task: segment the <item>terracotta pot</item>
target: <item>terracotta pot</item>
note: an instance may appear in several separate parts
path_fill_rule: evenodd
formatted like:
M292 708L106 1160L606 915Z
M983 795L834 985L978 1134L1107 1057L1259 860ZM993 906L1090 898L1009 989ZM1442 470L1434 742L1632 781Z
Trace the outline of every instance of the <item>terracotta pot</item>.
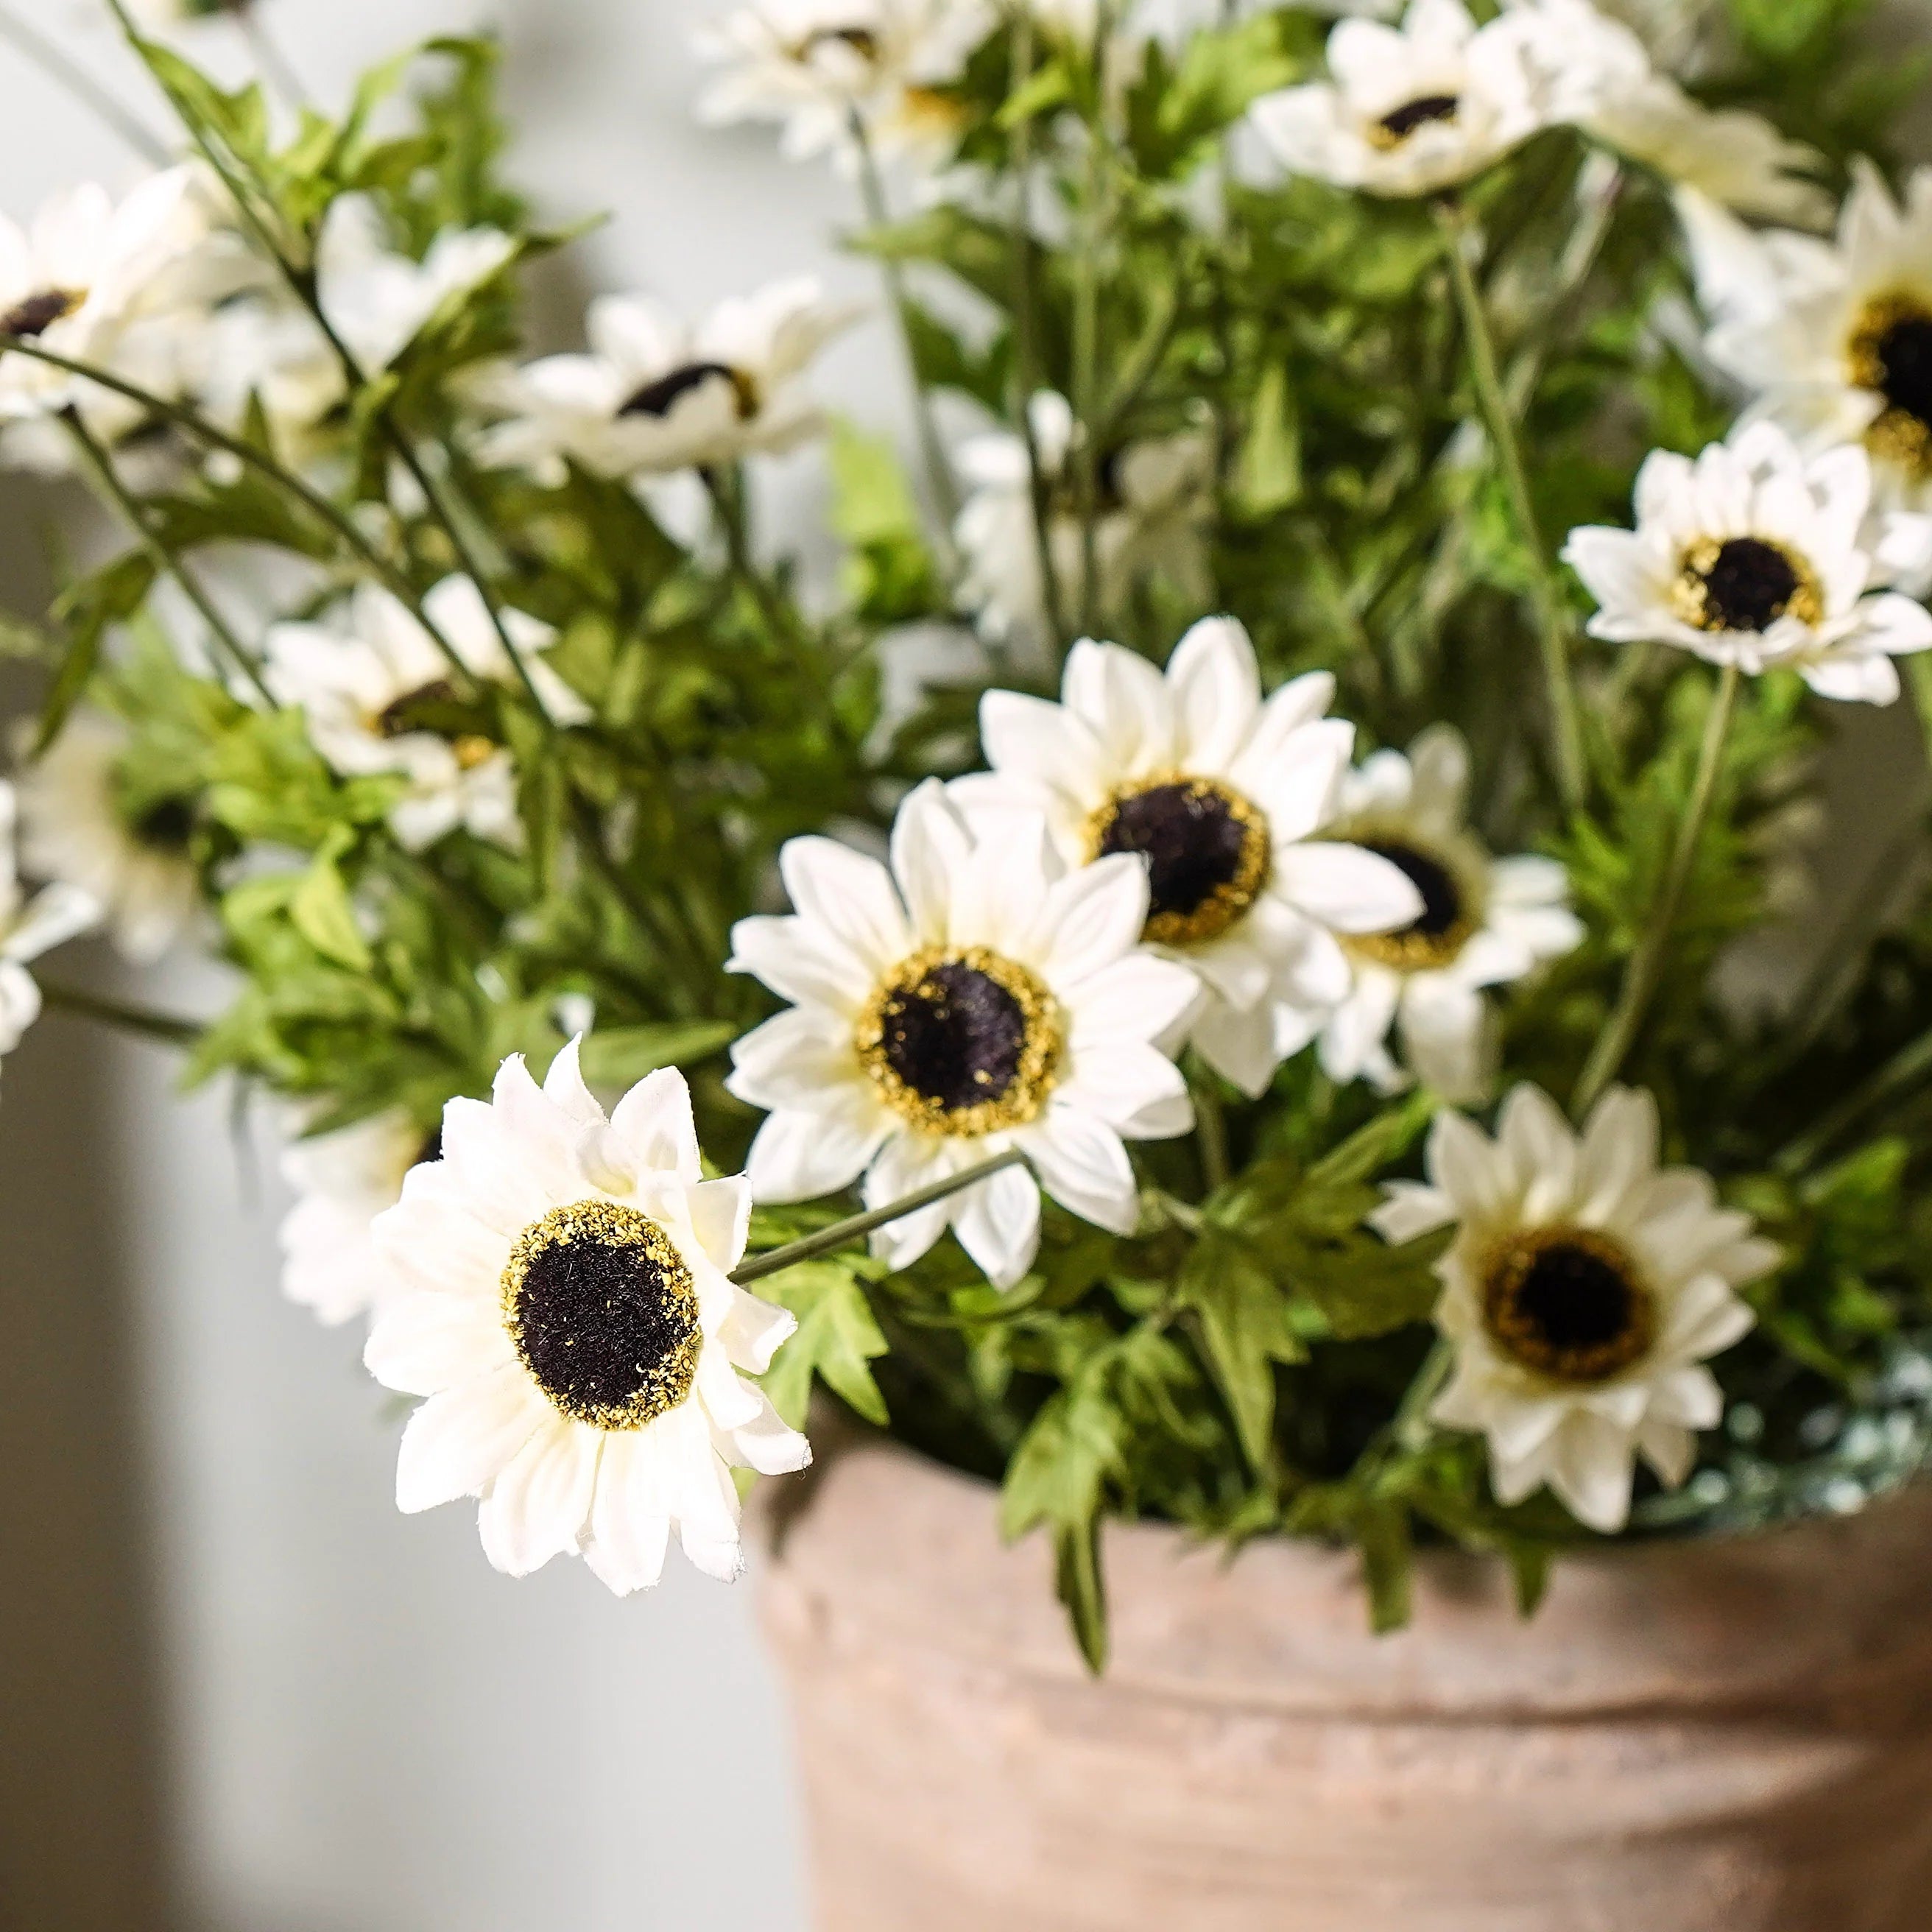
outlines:
M819 1924L825 1932L1924 1932L1932 1925L1932 1495L1922 1492L1756 1540L1623 1546L1562 1564L1539 1618L1520 1624L1496 1565L1433 1553L1419 1566L1414 1627L1390 1639L1368 1634L1354 1564L1346 1555L1283 1541L1253 1544L1232 1563L1156 1525L1116 1528L1107 1538L1114 1660L1104 1682L1087 1678L1052 1594L1049 1556L1039 1541L1000 1548L991 1489L877 1439L838 1448L765 1526L763 1613L790 1686L812 1836Z

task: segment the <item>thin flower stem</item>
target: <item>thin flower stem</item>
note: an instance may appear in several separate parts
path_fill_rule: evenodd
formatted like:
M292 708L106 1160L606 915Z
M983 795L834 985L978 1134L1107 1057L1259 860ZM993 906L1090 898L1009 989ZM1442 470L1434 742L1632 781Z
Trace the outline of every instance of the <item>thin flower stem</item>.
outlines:
M158 168L167 166L176 158L166 142L59 46L7 8L0 5L0 40L10 44L88 110L137 153Z
M1774 1166L1786 1174L1798 1174L1809 1168L1849 1130L1888 1100L1932 1074L1932 1030L1912 1041L1776 1156Z
M414 586L393 562L384 557L346 512L300 476L257 446L219 428L195 412L129 381L109 370L51 351L30 338L0 334L0 351L18 354L77 376L125 398L209 446L233 458L286 491L322 521L404 602L434 636L435 627L423 616Z
M1568 608L1544 542L1516 424L1498 372L1495 342L1466 248L1468 223L1459 205L1442 202L1437 210L1461 319L1469 363L1481 412L1510 500L1519 536L1529 562L1531 584L1552 716L1556 774L1564 806L1574 812L1585 800L1586 780L1580 713L1571 663L1572 627Z
M886 254L880 258L880 272L898 326L908 369L922 458L940 527L940 549L943 574L950 580L957 573L952 534L961 508L958 488L937 418L932 394L920 372L912 302L903 266L897 258ZM862 116L855 108L850 118L851 132L859 161L859 183L866 220L874 230L886 228L892 219L884 183Z
M1572 1099L1571 1113L1579 1119L1586 1114L1620 1070L1641 1028L1662 976L1672 934L1714 802L1742 680L1740 668L1734 662L1725 664L1706 721L1696 773L1664 880L1628 968L1618 1000L1597 1041Z
M1073 459L1081 536L1082 566L1077 628L1082 636L1094 634L1099 618L1098 533L1100 488L1099 357L1101 257L1106 230L1106 131L1105 127L1105 64L1113 26L1110 0L1099 0L1095 12L1092 58L1095 105L1087 130L1088 149L1079 247L1076 256L1070 401L1076 425Z
M126 0L106 0L130 44L164 93L195 146L227 188L247 228L317 327L340 367L352 394L367 386L364 373L331 320L320 299L314 273L292 260L254 199L254 184L241 176L202 129L191 110L149 57L148 46L127 10ZM384 404L376 418L389 447L416 484L452 545L463 570L475 584L500 642L545 728L554 734L557 728L540 698L526 660L512 637L494 586L442 491L431 478L407 434Z
M1212 1085L1212 1076L1197 1067L1190 1084L1195 1112L1196 1136L1200 1152L1204 1182L1204 1198L1216 1193L1229 1180L1231 1172L1225 1115L1220 1095Z
M1070 641L1065 625L1052 538L1051 489L1044 468L1030 404L1042 382L1036 309L1036 256L1030 219L1033 122L1028 116L1016 128L1012 146L1016 200L1011 235L1013 252L1013 324L1016 397L1014 410L1028 464L1030 500L1046 627L1057 653L1064 653ZM1012 40L1010 97L1017 97L1033 77L1034 46L1034 22L1029 4L1016 7L1009 22Z
M700 472L715 508L733 574L749 592L773 638L792 658L801 682L812 695L836 744L855 754L857 748L833 699L827 668L817 662L794 614L787 608L754 557L745 515L742 479L733 485L714 468Z
M69 407L61 416L83 467L105 502L122 516L159 574L171 578L187 597L206 625L222 652L272 710L277 701L262 676L258 662L245 647L184 562L155 533L140 501L124 486L115 470L112 458L86 428L76 408Z
M883 1207L850 1216L821 1230L746 1261L730 1277L742 1287L796 1264L856 1242L876 1229L945 1199L1007 1168L1024 1163L1025 1155L1016 1148Z
M38 982L44 1003L50 1007L172 1046L190 1046L199 1042L206 1030L200 1023L43 980Z

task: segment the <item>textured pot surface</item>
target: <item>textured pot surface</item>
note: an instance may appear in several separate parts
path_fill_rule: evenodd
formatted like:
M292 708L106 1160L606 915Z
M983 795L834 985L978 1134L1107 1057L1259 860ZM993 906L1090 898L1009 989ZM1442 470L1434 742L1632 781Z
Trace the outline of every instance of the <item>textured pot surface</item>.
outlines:
M1621 1547L1562 1562L1538 1619L1520 1624L1499 1566L1433 1553L1418 1566L1414 1626L1390 1639L1371 1636L1352 1558L1286 1541L1252 1544L1232 1563L1158 1526L1118 1526L1107 1537L1114 1661L1103 1683L1087 1678L1052 1595L1050 1554L1040 1540L1001 1549L991 1490L877 1439L840 1444L764 1523L764 1616L789 1681L806 1788L823 1932L1926 1932L1932 1925L1932 1496L1915 1492L1847 1520L1815 1522L1757 1540Z

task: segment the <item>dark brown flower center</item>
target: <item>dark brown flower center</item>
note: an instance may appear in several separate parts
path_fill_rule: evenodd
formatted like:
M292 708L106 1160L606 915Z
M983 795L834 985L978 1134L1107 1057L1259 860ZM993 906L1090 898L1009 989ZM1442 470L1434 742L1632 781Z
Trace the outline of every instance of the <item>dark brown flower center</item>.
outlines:
M554 1407L572 1418L608 1431L638 1429L682 1403L692 1392L702 1345L697 1293L689 1270L663 1228L636 1209L599 1198L555 1209L525 1229L512 1250L502 1282L505 1321L524 1366Z
M1655 1299L1631 1257L1619 1243L1594 1231L1557 1228L1523 1232L1506 1239L1490 1256L1484 1274L1483 1312L1485 1326L1500 1350L1522 1366L1556 1382L1586 1385L1606 1381L1643 1358L1655 1340L1657 1313Z
M1932 306L1916 296L1894 292L1868 304L1849 345L1851 379L1857 386L1878 392L1887 406L1867 435L1875 452L1900 463L1919 476L1932 475Z
M1061 1046L1057 1006L1045 988L1027 970L985 948L928 951L908 960L877 990L860 1020L854 1036L862 1062L888 1106L927 1132L973 1136L1026 1123L1037 1115L1054 1082Z
M53 325L76 311L86 299L84 294L75 291L55 289L38 292L31 295L0 316L0 333L28 339L38 338Z
M1444 859L1399 836L1368 832L1357 839L1361 847L1394 864L1415 887L1423 902L1422 913L1409 925L1385 933L1350 935L1344 943L1350 951L1403 972L1441 969L1456 960L1479 922L1479 913L1463 878Z
M1822 616L1822 603L1816 580L1807 565L1780 544L1751 536L1726 539L1705 538L1686 553L1672 595L1679 615L1698 628L1712 632L1763 632L1788 614L1813 624Z
M1376 146L1390 152L1400 147L1424 125L1455 121L1460 111L1460 97L1451 94L1433 94L1413 99L1376 122L1370 138Z
M717 380L727 382L732 390L734 410L740 422L751 419L758 412L758 398L756 386L751 377L727 364L713 361L688 364L671 370L640 388L621 407L620 416L667 418L682 398Z
M1178 946L1198 944L1220 934L1248 910L1265 882L1273 856L1267 822L1246 799L1215 780L1176 777L1120 791L1094 814L1087 829L1089 860L1130 852L1146 858L1150 876L1150 903L1145 935L1151 941Z

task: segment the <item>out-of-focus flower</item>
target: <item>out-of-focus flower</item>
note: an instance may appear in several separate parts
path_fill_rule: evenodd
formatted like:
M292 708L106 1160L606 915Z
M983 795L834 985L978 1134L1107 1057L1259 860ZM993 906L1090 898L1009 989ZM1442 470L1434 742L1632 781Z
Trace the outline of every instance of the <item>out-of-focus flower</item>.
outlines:
M314 744L335 770L349 776L396 772L409 781L406 793L391 812L391 825L405 846L421 850L460 826L476 837L513 847L520 836L511 754L492 736L489 715L457 684L450 663L424 625L391 592L368 584L358 587L337 622L280 624L267 638L267 676L278 698L306 712ZM466 578L449 578L424 599L426 615L473 678L507 685L516 675L476 585ZM582 703L540 659L555 638L550 628L520 612L506 612L506 623L554 722L580 722L586 714Z
M1422 916L1398 931L1345 937L1340 944L1354 978L1349 994L1326 1022L1320 1047L1324 1070L1337 1081L1366 1077L1389 1090L1402 1078L1386 1046L1391 1029L1398 1034L1406 1067L1447 1102L1464 1104L1486 1097L1493 1076L1490 1019L1483 992L1516 980L1580 944L1584 928L1568 907L1568 878L1557 861L1534 856L1493 859L1464 823L1469 774L1468 747L1453 727L1438 726L1423 733L1407 752L1377 752L1346 781L1335 834L1390 860L1414 883L1424 902Z
M1266 96L1252 110L1254 123L1279 160L1289 170L1374 194L1405 197L1435 193L1473 178L1539 129L1550 118L1519 28L1505 19L1479 26L1461 0L1412 0L1400 27L1357 18L1340 22L1330 34L1326 52L1330 77Z
M829 152L847 169L856 164L860 130L878 155L929 164L944 160L961 132L958 111L940 90L960 76L968 56L991 32L998 14L982 0L759 0L698 37L700 51L728 66L699 101L700 118L717 124L754 119L782 123L783 152L795 159Z
M1212 514L1213 445L1207 433L1192 430L1141 441L1103 454L1099 469L1094 550L1098 617L1104 621L1120 614L1134 587L1150 575L1162 575L1197 602L1210 595L1206 544ZM1045 591L1027 446L1022 436L1001 430L968 439L956 453L956 470L968 494L954 530L964 564L959 595L989 637L1039 632L1046 618ZM1076 427L1070 404L1056 392L1041 392L1031 399L1028 416L1048 495L1048 539L1063 611L1080 603L1087 550L1072 459Z
M32 961L98 923L101 909L93 897L68 883L56 883L29 898L20 882L14 848L16 799L14 787L0 780L0 1055L12 1051L40 1012L40 989L28 968Z
M281 1172L298 1197L280 1225L284 1292L291 1300L311 1309L322 1323L334 1326L380 1305L394 1281L372 1236L374 1220L399 1200L404 1178L412 1166L440 1157L440 1130L426 1134L419 1122L400 1111L387 1111L328 1133L293 1140L282 1154Z
M131 796L122 771L129 735L125 725L103 712L83 710L72 715L51 746L22 770L17 784L22 860L32 875L62 883L94 902L116 950L134 964L151 964L170 950L195 922L200 904L200 880L189 855L195 824L193 800L182 796Z
M801 379L826 345L862 313L856 306L828 300L817 281L805 278L772 285L749 297L724 302L694 328L655 302L640 297L604 297L592 304L586 321L590 352L554 356L478 380L478 399L504 417L482 437L478 449L484 461L555 475L567 460L607 478L664 473L791 448L822 427L822 413Z

